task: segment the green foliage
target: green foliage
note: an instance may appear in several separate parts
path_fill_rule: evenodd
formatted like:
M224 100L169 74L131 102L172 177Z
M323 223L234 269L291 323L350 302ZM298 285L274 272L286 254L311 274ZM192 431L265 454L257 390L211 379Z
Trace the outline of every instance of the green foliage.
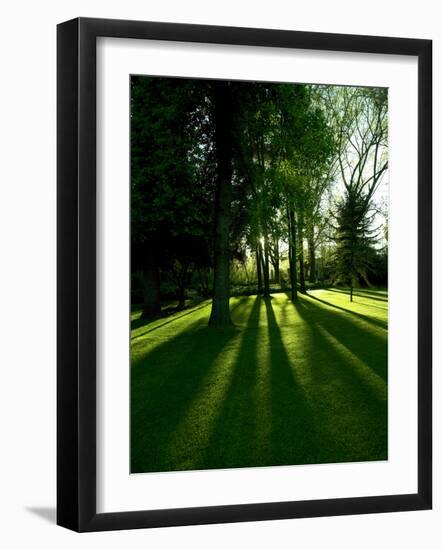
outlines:
M365 197L346 194L337 205L337 212L335 216L337 227L335 239L337 247L335 251L338 280L354 288L360 279L369 284L368 275L374 255L372 246L377 242L375 236L377 229L373 227L373 215L368 214L366 201Z
M241 96L244 106L239 124L243 130L240 134L239 145L238 171L246 183L250 228L252 232L259 236L271 228L271 232L278 232L277 214L284 204L284 196L288 193L298 197L298 204L306 203L309 194L310 184L314 178L321 179L319 175L330 157L333 149L332 137L321 110L314 105L308 86L288 84L250 83L244 89Z
M190 255L199 257L208 255L208 240L211 230L214 178L208 165L213 162L211 147L212 128L209 119L210 115L204 87L191 80L139 77L131 78L131 227L133 244L151 243L154 239L164 254L190 262Z
M307 267L312 282L329 279L333 271L342 282L367 280L373 267L375 280L384 281L386 272L383 261L375 248L380 248L380 240L374 231L375 221L376 193L387 172L387 89L232 81L228 83L233 115L232 201L230 205L229 250L231 265L232 284L258 284L259 270L269 277L287 257L299 280ZM162 282L177 281L176 292L186 283L203 294L210 295L214 253L215 192L218 172L215 138L216 130L213 81L135 76L131 80L131 204L132 272L142 270L144 261L148 256L158 263ZM332 216L336 216L337 231L331 229ZM283 283L288 274L287 267L281 273ZM247 258L250 263L247 274L243 266ZM385 223L383 241L387 241L388 231ZM155 249L151 257L146 251Z

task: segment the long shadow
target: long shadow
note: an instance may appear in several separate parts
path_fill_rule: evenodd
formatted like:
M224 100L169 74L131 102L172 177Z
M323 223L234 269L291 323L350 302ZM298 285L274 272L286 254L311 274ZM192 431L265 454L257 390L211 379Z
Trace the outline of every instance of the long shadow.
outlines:
M375 291L364 290L360 290L356 291L354 289L353 295L372 300L379 301L386 303L388 302L388 297L384 298L384 297ZM333 292L346 295L350 295L348 291L338 289L328 288L327 291L329 292Z
M178 315L178 311L172 311L168 314L159 315L148 318L142 318L140 317L131 321L131 330L134 330L150 324L163 318L169 319L163 323L156 326L140 334L141 335L151 332L168 324L191 314L210 305L210 301L198 306L194 306L181 311L187 311ZM134 337L138 337L138 335Z
M387 300L388 294L388 290L387 288L383 289L379 289L373 288L375 289L367 288L357 288L356 290L358 293L365 294L382 298L386 298Z
M138 361L131 371L131 473L174 470L174 465L169 464L167 450L171 437L187 409L200 390L202 379L223 349L238 333L237 328L216 329L206 326L200 326L191 331L185 331L157 347Z
M230 311L232 320L235 326L241 327L248 326L248 322L250 322L250 317L256 305L257 300L258 296L256 296L254 302L249 311L244 309L245 304L252 301L253 297L248 296L244 297L238 298L238 302L234 305L230 307Z
M309 397L294 372L270 301L257 297L251 309L244 328L213 329L204 325L202 319L138 359L133 366L131 384L131 472L144 472L177 470L177 465L167 453L179 425L198 395L205 391L205 377L219 355L241 333L241 342L224 397L216 414L217 419L209 428L207 448L188 469L243 467L381 459L386 457L387 440L386 401L374 398L353 367L328 341L320 329L324 329L379 374L381 362L386 365L386 341L346 316L323 307L304 297L294 306L313 336L307 348L308 358L302 362L309 365L312 382ZM269 403L258 402L256 355L259 343L269 341ZM266 308L268 327L266 336L259 327L260 311L264 302ZM289 319L287 309L292 304L289 300L283 307L285 319ZM286 323L284 335L287 340L292 327ZM260 407L270 409L270 415L260 414Z
M281 329L278 325L271 301L265 301L268 325L268 332L270 352L271 375L270 380L271 386L272 420L270 445L272 450L270 465L287 465L294 464L315 463L319 461L322 441L318 438L317 428L313 421L313 416L302 387L296 378L282 339Z
M375 394L364 378L364 374L355 369L351 358L344 358L325 337L319 328L327 325L327 331L340 341L340 335L333 327L340 331L349 332L349 339L360 338L361 330L350 324L344 323L333 314L329 323L319 319L319 312L300 301L293 306L309 328L312 336L308 362L310 369L311 405L314 411L314 415L319 437L323 443L317 462L336 462L354 460L381 460L387 458L387 387L383 397L378 390ZM373 363L369 367L376 371L385 371Z
M364 307L368 307L381 310L382 311L386 313L388 310L388 308L387 307L379 306L372 304L371 304L364 302L360 302L356 300L354 300L354 303L360 304L364 306Z
M342 315L313 306L312 310L303 303L297 306L306 325L311 327L312 337L308 361L314 383L309 400L295 374L283 342L281 329L277 323L271 300L257 298L248 320L230 384L205 454L195 469L227 468L318 463L384 459L387 451L387 419L386 401L374 396L355 371L331 345L315 324L322 316L330 317L333 324ZM264 304L266 308L269 355L269 402L260 403L257 388L258 367L254 353L259 340L267 338L258 330L260 307ZM340 327L351 331L351 337L363 332L355 323L343 321ZM289 306L287 302L282 309L287 320L286 310ZM270 414L266 414L265 408L270 408Z
M174 348L177 350L184 350L194 341L191 337L197 331L208 328L209 313L208 318L200 317L193 321L189 321L187 325L182 327L182 329L165 339L156 335L152 336L152 340L145 339L141 339L137 341L134 338L131 342L131 371L136 374L138 369L145 369L150 356L153 352L162 353L163 349L166 353ZM247 303L248 299L237 302L231 309L231 313L236 313L239 308ZM234 325L225 329L220 329L220 332L233 329L234 333L237 329L235 322ZM165 369L161 369L159 373L161 377L166 376ZM151 365L150 375L154 375L156 371ZM155 344L155 348L152 350L151 344ZM143 350L147 347L147 351Z
M387 329L387 322L377 319L371 317L345 308L332 303L317 297L312 294L306 294L313 300L315 300L328 306L334 308L352 316L356 317L362 320L367 323L371 324L384 329Z
M154 331L182 318L194 313L211 305L211 302L209 302L204 304L197 307L194 307L185 313L180 315L176 315L171 319L154 327L130 337L132 341L146 335ZM137 326L133 325L138 319L131 321L131 330L134 330L143 326L148 325L155 321L160 319L162 317L157 317L150 319L145 319ZM235 305L230 308L232 314L239 306L244 304L247 300L247 297L246 297L239 300Z
M145 370L147 366L147 359L155 350L159 353L163 350L168 350L173 345L186 347L187 343L192 341L191 338L195 332L204 329L207 325L207 321L203 318L199 318L195 320L188 320L188 323L179 330L166 338L162 338L162 336L157 334L143 339L136 340L132 339L130 344L131 350L131 370L134 374L139 368Z
M348 319L343 313L336 313L332 310L326 310L315 302L324 302L309 295L314 301L307 299L298 301L296 308L300 315L302 312L310 327L321 326L339 342L362 361L385 381L387 380L387 354L388 350L387 341L387 333L377 331L375 334L369 323L367 329L360 323L355 323L351 314ZM345 309L343 310L347 313L352 313ZM371 323L377 327L377 323ZM380 328L386 329L386 325Z
M206 451L197 467L199 469L228 468L257 465L260 460L254 435L256 431L255 396L255 385L257 365L255 359L255 351L257 340L260 314L263 298L257 296L255 300L243 332L238 354L234 364L232 376L216 421L209 439Z

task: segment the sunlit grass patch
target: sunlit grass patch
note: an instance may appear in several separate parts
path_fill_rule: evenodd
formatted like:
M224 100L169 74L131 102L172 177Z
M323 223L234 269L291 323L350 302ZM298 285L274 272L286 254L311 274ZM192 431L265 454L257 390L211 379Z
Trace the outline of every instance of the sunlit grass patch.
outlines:
M387 459L387 293L358 292L351 304L345 291L331 289L313 291L293 303L285 293L274 294L270 299L252 296L231 299L232 327L223 329L209 328L207 324L210 312L210 302L199 304L195 308L139 326L132 331L131 418L131 472L141 472L375 460Z

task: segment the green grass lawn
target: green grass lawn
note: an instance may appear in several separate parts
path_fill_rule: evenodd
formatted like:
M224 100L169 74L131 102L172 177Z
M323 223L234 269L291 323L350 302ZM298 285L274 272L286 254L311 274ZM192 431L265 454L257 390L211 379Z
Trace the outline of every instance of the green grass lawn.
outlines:
M285 293L275 294L268 300L255 296L231 298L231 310L234 327L226 329L209 328L207 323L210 312L210 301L203 302L195 307L145 324L133 313L131 340L132 361L131 378L131 472L144 472L377 460L387 460L387 295L385 291L357 290L352 304L345 292L336 289L311 291L294 305Z

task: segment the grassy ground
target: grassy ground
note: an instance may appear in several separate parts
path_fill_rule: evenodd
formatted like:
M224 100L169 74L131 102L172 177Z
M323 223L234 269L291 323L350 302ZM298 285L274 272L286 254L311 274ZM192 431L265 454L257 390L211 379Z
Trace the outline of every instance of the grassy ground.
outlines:
M131 403L131 472L141 472L375 460L387 459L387 293L382 291L357 291L353 304L343 291L331 289L311 291L294 305L284 293L274 295L268 300L253 296L230 299L234 327L222 330L207 327L211 302L203 302L194 308L145 324L133 313Z

